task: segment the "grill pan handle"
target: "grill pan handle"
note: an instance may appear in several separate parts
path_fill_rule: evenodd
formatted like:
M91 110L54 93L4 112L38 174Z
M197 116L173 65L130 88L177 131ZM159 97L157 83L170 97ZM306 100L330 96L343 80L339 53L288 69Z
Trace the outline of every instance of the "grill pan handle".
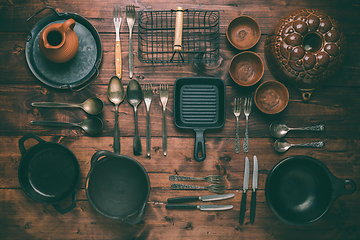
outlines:
M206 130L202 129L194 129L195 133L195 144L194 153L194 157L197 162L201 162L205 160L206 156L205 146L204 131Z

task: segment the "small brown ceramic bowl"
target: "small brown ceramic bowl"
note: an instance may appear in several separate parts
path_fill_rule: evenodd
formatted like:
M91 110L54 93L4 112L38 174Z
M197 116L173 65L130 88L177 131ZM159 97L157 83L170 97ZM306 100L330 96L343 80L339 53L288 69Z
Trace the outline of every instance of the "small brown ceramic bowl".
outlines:
M241 16L232 20L229 24L226 31L226 35L228 40L233 46L239 50L246 50L252 48L258 42L260 38L261 32L260 28L257 22L252 18L248 16Z
M243 86L251 86L255 84L262 78L264 71L264 65L262 60L256 53L249 51L245 51L235 55L231 61L229 68L229 72L231 77L238 85Z
M255 92L254 101L258 109L263 112L267 114L275 114L279 113L285 109L288 103L289 99L289 94L287 88L283 84L279 82L274 80L270 80L262 83L258 87Z

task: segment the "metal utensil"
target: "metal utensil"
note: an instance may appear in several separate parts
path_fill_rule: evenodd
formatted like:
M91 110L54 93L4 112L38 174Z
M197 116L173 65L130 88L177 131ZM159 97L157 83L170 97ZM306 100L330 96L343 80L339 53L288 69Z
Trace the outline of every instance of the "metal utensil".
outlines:
M150 118L150 107L152 99L153 94L152 89L152 85L150 84L145 84L143 89L144 101L145 102L147 115L146 120L146 142L147 156L150 157L151 151L151 137Z
M245 157L245 168L244 172L243 187L243 191L241 203L240 210L239 223L242 224L244 220L246 204L246 193L248 189L249 185L249 161L248 157Z
M175 175L171 175L170 177L169 175L169 180L172 181L206 181L206 182L219 184L223 182L224 180L224 176L218 175L210 175L206 177L203 178L199 177L191 177Z
M315 131L319 132L325 130L325 125L322 124L314 126L306 127L301 127L291 128L285 125L284 123L280 122L274 122L270 125L269 130L269 131L272 136L277 138L281 138L285 136L290 130L298 130Z
M251 112L252 98L253 97L248 98L247 96L244 101L244 114L246 118L245 131L245 135L244 139L243 148L244 153L247 153L249 149L248 134L248 119Z
M133 106L134 112L135 132L133 144L133 151L134 155L141 155L142 153L142 149L141 142L138 130L137 109L143 98L143 95L141 87L137 80L133 79L129 82L129 83L127 87L127 100L129 104Z
M207 190L214 193L223 193L225 190L226 186L217 184L213 184L208 186L196 186L181 184L171 184L171 189L176 190Z
M103 127L103 123L100 118L96 117L92 117L85 120L83 122L77 123L60 122L54 121L31 121L30 124L33 125L41 126L58 127L70 127L68 126L78 127L82 128L84 131L90 135L95 135L101 132L101 131Z
M289 142L284 139L277 139L274 144L274 149L278 152L282 153L287 151L290 147L305 147L320 148L324 148L325 146L325 142L323 141L314 142L310 143L294 144L289 143Z
M253 161L253 172L252 189L253 189L252 193L250 209L250 223L254 223L255 219L256 201L256 191L258 187L258 160L256 156L254 154Z
M43 102L34 102L31 104L33 107L37 107L56 108L65 108L69 107L73 108L76 107L80 108L90 115L97 115L101 113L103 109L104 104L103 103L99 98L90 98L80 104L63 103Z
M133 76L133 47L132 36L132 32L135 20L135 6L133 5L127 5L126 8L126 18L129 29L129 76L131 80Z
M162 106L163 118L163 123L162 128L163 132L162 136L163 140L163 153L165 157L167 154L167 135L166 116L166 105L168 100L169 94L168 85L166 84L161 84L160 87L159 93Z
M225 210L229 210L233 208L233 205L200 205L182 204L173 204L169 205L165 205L166 209L197 209L207 211L214 211Z
M239 131L239 117L241 114L241 98L236 98L235 97L234 102L233 112L236 119L236 125L235 140L235 144L234 149L237 154L240 152L240 148Z
M116 75L120 80L122 77L122 60L121 47L119 33L122 19L121 16L121 10L120 6L114 6L113 11L113 19L115 27L116 35L115 54L115 61Z
M115 118L114 131L114 135L113 148L115 153L119 154L120 152L120 142L118 118L118 108L120 104L124 99L125 95L123 86L121 81L117 76L113 76L110 80L108 86L107 94L109 101L113 103L115 106Z
M210 201L223 200L228 199L234 197L235 194L233 193L229 194L212 195L200 196L191 196L185 197L171 198L167 199L167 202L170 203L180 203L196 201L201 201L206 202Z

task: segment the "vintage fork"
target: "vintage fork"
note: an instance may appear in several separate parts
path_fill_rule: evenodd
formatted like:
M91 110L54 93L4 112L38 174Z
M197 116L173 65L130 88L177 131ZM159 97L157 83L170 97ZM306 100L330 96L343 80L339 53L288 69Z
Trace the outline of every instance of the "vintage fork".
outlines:
M246 97L244 103L244 114L246 119L245 128L245 135L244 139L243 148L244 153L247 153L249 150L248 133L248 119L251 112L252 98L253 97Z
M133 5L127 5L126 8L126 18L129 29L129 76L131 80L133 76L133 49L132 36L132 32L135 20L135 6Z
M121 19L122 21L121 14L121 10L120 6L114 6L113 11L113 18L115 27L116 35L115 55L115 63L116 75L121 81L122 73L122 60L121 49L119 33L121 24Z
M219 184L223 182L224 180L224 176L218 175L211 175L204 177L192 177L184 176L174 175L170 175L169 178L170 181L206 181L206 182Z
M208 186L197 186L182 184L171 184L171 189L176 190L207 190L214 193L221 193L225 192L226 186L217 184L213 184Z
M236 98L235 97L234 102L233 112L236 119L236 125L235 140L235 144L234 149L237 154L240 152L240 148L239 131L239 117L241 113L241 98Z
M163 140L163 153L165 157L167 154L167 136L166 117L166 105L168 100L169 94L168 85L166 84L162 84L161 83L159 92L161 102L162 104L163 119L163 123L162 127L163 132L162 136Z
M151 149L151 140L150 121L150 107L152 99L153 94L152 89L152 85L150 84L145 84L143 92L145 105L146 105L147 116L146 119L146 140L147 156L150 157Z

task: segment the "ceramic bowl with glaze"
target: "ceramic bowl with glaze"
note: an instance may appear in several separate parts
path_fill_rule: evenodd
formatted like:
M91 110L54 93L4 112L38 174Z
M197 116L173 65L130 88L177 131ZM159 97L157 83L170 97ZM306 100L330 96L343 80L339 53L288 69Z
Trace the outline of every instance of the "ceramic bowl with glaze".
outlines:
M279 82L274 80L270 80L262 83L258 87L255 92L254 99L255 104L260 111L267 114L275 114L279 113L285 109L288 104L289 98L289 94L287 88L283 84Z
M241 50L247 50L255 46L255 44L259 41L261 33L260 27L256 21L252 18L248 16L239 16L231 21L228 26L226 31L226 35L228 40L236 49Z

